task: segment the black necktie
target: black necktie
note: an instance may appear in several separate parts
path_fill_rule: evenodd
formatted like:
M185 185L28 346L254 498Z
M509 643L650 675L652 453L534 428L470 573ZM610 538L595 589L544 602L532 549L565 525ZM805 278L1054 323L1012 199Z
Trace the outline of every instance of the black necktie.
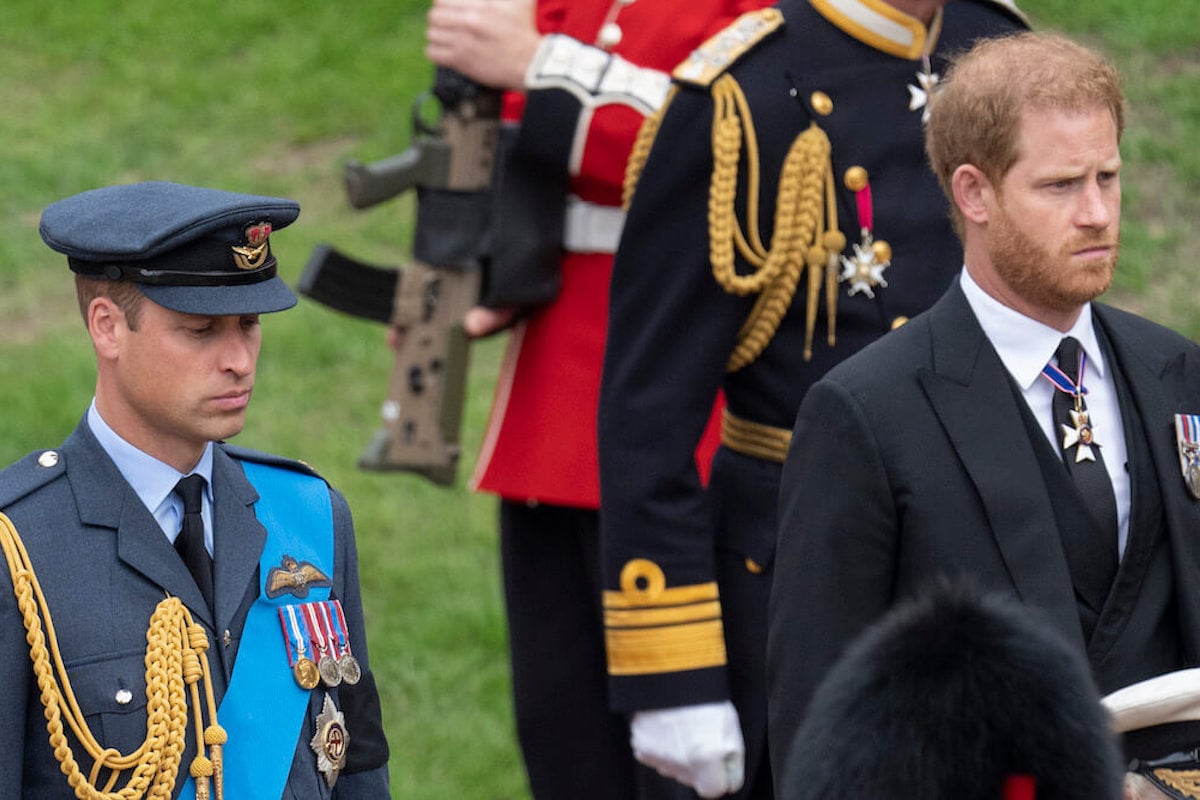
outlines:
M1071 560L1075 580L1085 598L1099 612L1117 571L1117 509L1114 491L1101 454L1101 447L1092 440L1091 422L1082 393L1074 395L1055 389L1053 403L1055 433L1063 444L1062 455L1067 468L1093 520L1099 538L1077 545L1077 557ZM1072 337L1064 337L1055 355L1059 368L1075 386L1079 386L1080 343Z
M175 541L175 547L194 578L210 609L213 607L214 582L212 561L205 545L204 528L201 513L201 499L206 480L196 473L180 480L174 490L183 502L184 512L181 530Z

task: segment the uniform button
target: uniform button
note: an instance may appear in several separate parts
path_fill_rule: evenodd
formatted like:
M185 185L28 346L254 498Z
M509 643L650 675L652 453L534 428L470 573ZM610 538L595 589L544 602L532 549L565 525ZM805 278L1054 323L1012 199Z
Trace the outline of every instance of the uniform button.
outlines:
M833 111L833 101L827 94L821 91L814 91L810 97L810 103L814 111L821 116L827 116Z
M126 689L119 689L115 696L115 700L118 704L123 705L129 704L132 701L133 697L132 693Z
M891 329L894 330L904 325L909 321L909 317L905 316L899 316L892 320Z
M621 29L616 23L608 22L603 25L599 33L598 42L599 46L604 49L611 49L620 43L623 33Z
M222 640L225 647L227 648L231 646L231 634L229 629L225 629L222 636Z
M48 450L40 454L37 460L37 462L41 467L48 468L56 466L59 461L59 456L57 452Z
M750 558L745 558L745 566L748 571L753 574L761 574L763 570L761 566L754 560Z
M848 168L844 174L844 184L850 190L856 192L863 190L868 184L869 180L867 170L861 166L855 166Z

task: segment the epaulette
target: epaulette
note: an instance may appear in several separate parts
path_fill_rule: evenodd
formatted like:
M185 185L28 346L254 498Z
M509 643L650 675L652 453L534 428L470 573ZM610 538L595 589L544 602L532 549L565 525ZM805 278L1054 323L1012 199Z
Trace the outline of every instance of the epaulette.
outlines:
M706 41L689 55L672 73L674 79L682 83L703 87L707 87L728 68L760 42L783 26L784 22L782 12L775 8L765 8L742 14L738 19Z
M304 461L284 457L256 450L230 445L222 442L221 447L227 454L236 459L254 462L288 469L324 479L317 471Z
M4 469L0 474L0 509L5 508L66 473L64 455L60 450L47 449L35 451Z
M995 8L1008 15L1015 21L1027 28L1031 28L1031 24L1028 18L1021 9L1017 7L1016 0L976 0L974 1L989 7Z

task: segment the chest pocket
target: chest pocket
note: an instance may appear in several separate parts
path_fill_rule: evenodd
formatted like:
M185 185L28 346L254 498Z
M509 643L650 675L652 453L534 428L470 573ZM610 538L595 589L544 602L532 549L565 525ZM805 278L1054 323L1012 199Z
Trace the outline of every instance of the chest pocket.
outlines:
M126 755L141 746L146 736L146 722L145 657L143 651L102 657L66 667L74 695L94 739L104 748L111 748ZM73 734L67 735L78 758L86 758L82 745L75 742Z

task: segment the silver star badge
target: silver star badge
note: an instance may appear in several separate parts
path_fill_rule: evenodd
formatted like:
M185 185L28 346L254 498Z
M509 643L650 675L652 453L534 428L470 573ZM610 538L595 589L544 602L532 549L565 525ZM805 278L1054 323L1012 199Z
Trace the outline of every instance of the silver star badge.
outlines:
M1061 425L1063 436L1063 449L1067 450L1074 446L1076 447L1075 464L1084 461L1095 461L1095 455L1092 449L1093 445L1099 448L1100 444L1095 438L1094 430L1090 424L1088 411L1069 410L1073 427L1065 424Z
M317 756L317 768L323 774L328 787L332 789L338 778L340 771L344 768L349 735L346 729L344 714L337 709L328 693L326 692L321 713L316 719L316 731L310 742L310 746Z
M914 111L922 108L922 123L927 122L929 118L928 100L940 80L940 76L927 68L917 73L918 85L908 84L907 87L910 92L909 110Z
M873 290L875 286L888 287L883 275L884 270L890 265L890 261L879 261L869 238L865 238L864 242L853 244L854 254L852 258L841 255L842 270L840 276L841 281L851 283L847 294L851 296L859 292L865 293L870 299L875 297Z

